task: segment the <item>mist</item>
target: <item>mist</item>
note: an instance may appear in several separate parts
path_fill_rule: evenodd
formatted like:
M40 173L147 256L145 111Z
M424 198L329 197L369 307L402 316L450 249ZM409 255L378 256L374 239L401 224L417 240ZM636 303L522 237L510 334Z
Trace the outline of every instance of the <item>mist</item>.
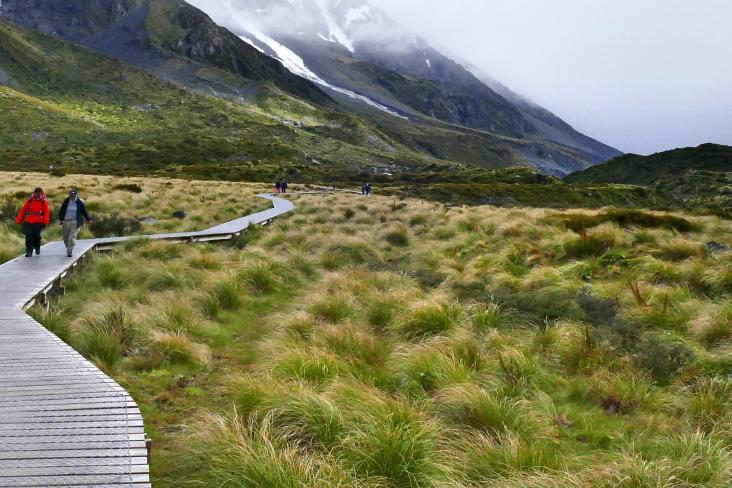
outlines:
M543 2L532 0L370 0L371 4L383 10L396 21L446 54L464 60L510 88L552 111L582 132L626 152L643 154L712 142L732 145L732 35L730 31L732 4L725 0L700 0L693 2L682 0L551 0ZM311 31L318 27L306 11L294 16L288 7L287 14L245 19L236 13L237 2L277 11L279 5L290 7L289 0L190 0L220 23L238 34L245 28L255 28L264 32L294 35L299 30ZM400 45L380 32L362 30L355 35L377 37L393 48Z

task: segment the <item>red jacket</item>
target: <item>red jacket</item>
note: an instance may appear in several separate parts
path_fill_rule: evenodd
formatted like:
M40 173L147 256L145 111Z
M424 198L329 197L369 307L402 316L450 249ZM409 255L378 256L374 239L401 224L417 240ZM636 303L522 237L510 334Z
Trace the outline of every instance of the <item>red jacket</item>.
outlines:
M30 224L50 224L50 214L48 201L45 194L43 194L40 200L33 196L28 200L26 202L20 211L16 220L17 224L27 223Z

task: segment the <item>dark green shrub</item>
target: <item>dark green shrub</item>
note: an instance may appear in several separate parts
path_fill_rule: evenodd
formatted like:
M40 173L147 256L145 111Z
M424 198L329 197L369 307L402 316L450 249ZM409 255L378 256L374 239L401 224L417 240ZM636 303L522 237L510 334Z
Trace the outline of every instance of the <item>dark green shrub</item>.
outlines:
M21 207L14 200L10 198L5 198L0 205L0 221L14 222L19 212Z
M592 293L585 291L577 297L577 304L583 312L587 321L594 325L600 326L614 324L618 313L618 300L606 299L590 294Z
M636 366L646 369L650 372L656 380L663 382L667 382L677 375L688 365L694 361L694 352L688 347L679 341L656 334L649 334L642 338L636 349L633 359Z
M565 257L572 259L579 259L591 256L599 257L606 253L614 244L593 236L588 237L581 237L568 242L564 245Z
M608 222L612 222L624 227L630 227L657 228L673 230L680 232L698 232L702 230L701 226L686 219L681 217L668 215L659 215L632 209L618 209L607 211L601 214L593 215L578 214L563 216L558 220L568 229L578 233L582 233L591 228Z
M129 184L118 184L113 186L112 189L115 190L124 191L132 193L142 193L143 191L142 187L134 183Z
M397 229L389 232L384 235L384 239L391 245L397 247L405 247L409 245L409 237L405 229Z
M120 236L133 235L140 232L141 224L137 219L131 218L127 218L120 216L117 212L107 216L95 217L90 229L94 236L98 238L114 236Z

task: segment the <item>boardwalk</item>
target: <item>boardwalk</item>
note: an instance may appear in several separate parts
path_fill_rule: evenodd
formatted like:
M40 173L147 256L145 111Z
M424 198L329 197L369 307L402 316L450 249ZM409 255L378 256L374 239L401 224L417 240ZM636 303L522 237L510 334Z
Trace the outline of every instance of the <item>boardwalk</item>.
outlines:
M142 415L134 401L125 390L26 314L24 310L37 302L46 303L46 297L85 254L131 238L112 238L78 241L75 258L68 258L62 243L54 242L43 247L41 257L19 258L0 266L0 487L150 487L149 470ZM144 238L194 242L228 240L241 233L251 224L262 224L294 209L292 202L268 195L259 195L273 203L273 208L199 232L151 235Z

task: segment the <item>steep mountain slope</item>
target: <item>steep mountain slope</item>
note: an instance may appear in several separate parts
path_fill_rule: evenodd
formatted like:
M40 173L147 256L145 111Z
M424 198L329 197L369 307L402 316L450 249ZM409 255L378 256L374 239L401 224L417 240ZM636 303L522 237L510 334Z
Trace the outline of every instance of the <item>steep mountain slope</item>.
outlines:
M721 209L732 215L732 147L713 144L706 144L693 148L683 148L645 156L631 154L619 157L584 171L567 176L566 181L572 183L617 183L645 185L665 191L693 206Z
M290 69L324 86L348 91L411 118L432 117L445 122L535 143L518 150L527 161L550 172L561 173L581 169L617 156L620 152L581 134L553 114L507 89L471 67L466 68L397 24L384 13L361 0L238 0L211 2L191 0L212 13L216 19L263 52L279 59Z
M414 150L358 117L326 110L291 96L272 85L263 85L252 102L238 102L191 92L178 85L161 81L142 71L70 43L51 38L38 31L21 28L0 19L0 142L0 169L48 170L50 165L55 172L134 174L178 174L208 178L260 180L269 181L284 175L302 181L342 181L361 178L387 168L396 173L425 171L430 167L456 172L459 167ZM431 133L414 135L417 141L430 138Z
M162 79L179 82L190 87L218 94L233 96L244 96L263 82L271 82L284 91L320 104L330 104L329 98L315 85L284 68L280 63L262 54L227 30L218 26L203 12L180 0L88 0L81 2L70 2L66 0L5 0L0 3L0 16L16 24L37 29L54 36L80 44L152 73Z

